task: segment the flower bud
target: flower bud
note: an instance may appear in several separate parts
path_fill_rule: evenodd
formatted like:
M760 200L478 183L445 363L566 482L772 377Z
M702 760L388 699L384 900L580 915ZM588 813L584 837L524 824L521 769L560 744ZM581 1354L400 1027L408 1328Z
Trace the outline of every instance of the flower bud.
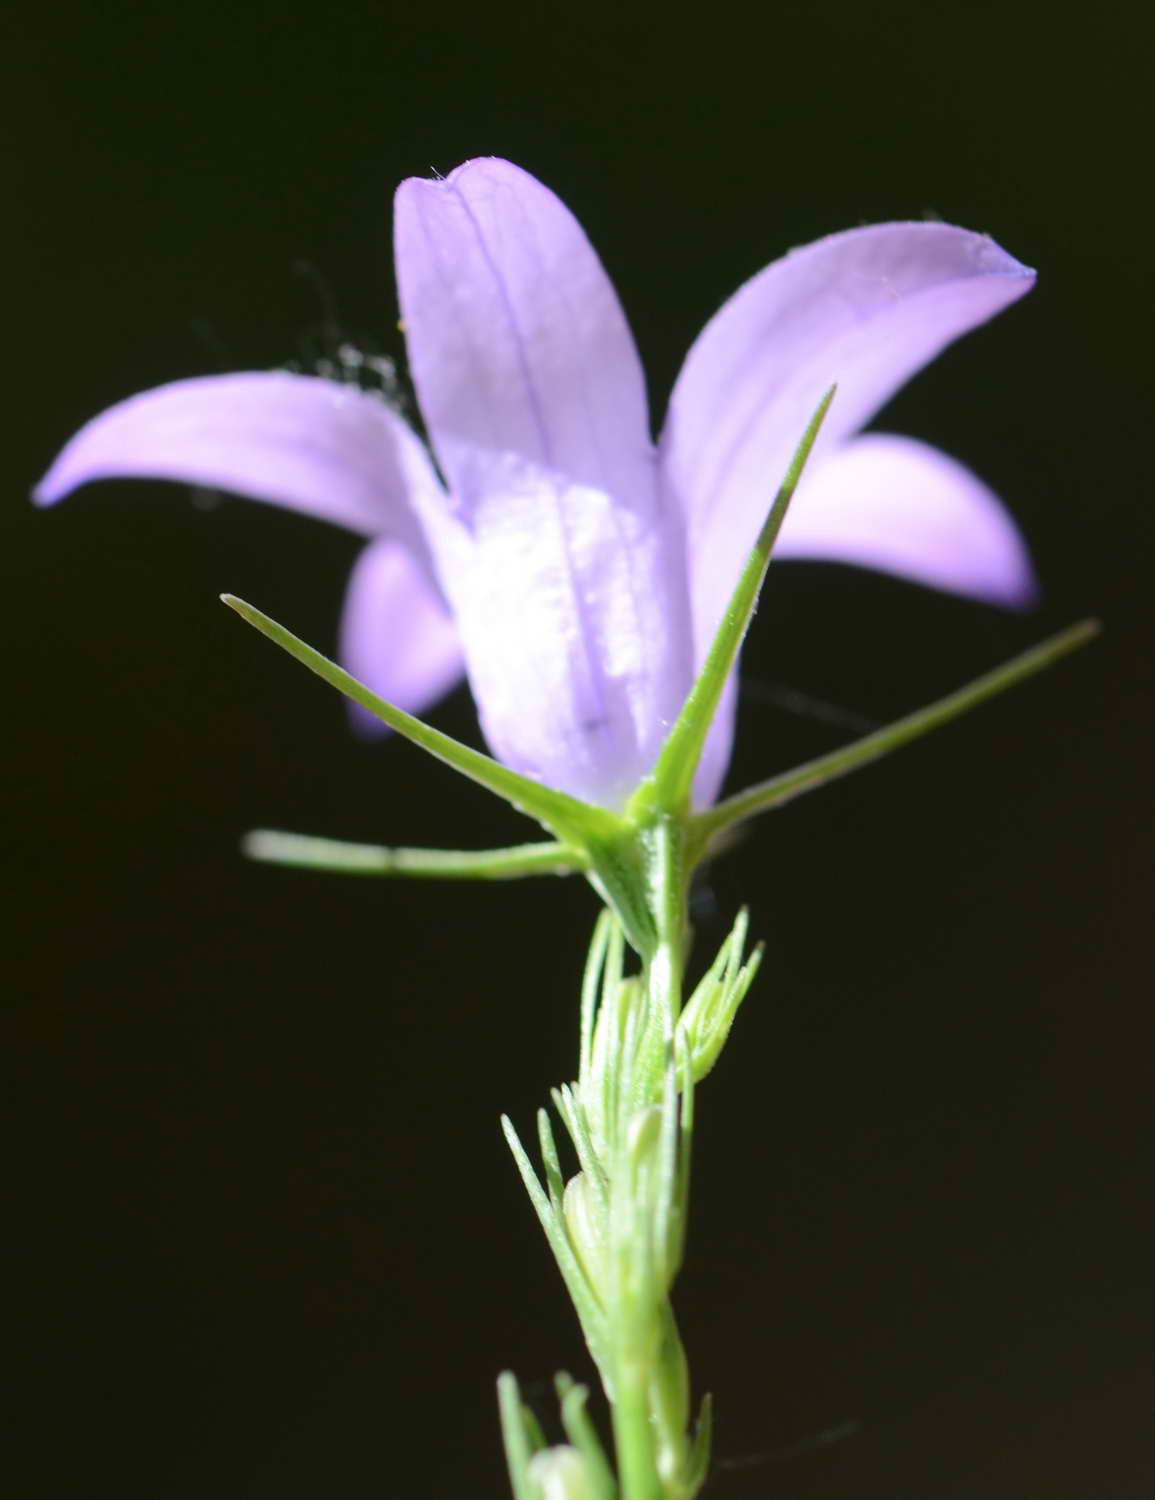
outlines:
M581 1085L581 1095L593 1138L600 1150L608 1143L611 1119L619 1089L619 1076L631 1014L635 1012L642 995L636 977L621 978L606 987L598 1011L593 1040L591 1066Z
M635 1113L630 1120L627 1132L627 1151L636 1170L643 1168L656 1150L660 1139L663 1110L660 1105L654 1105Z
M638 1247L646 1244L646 1274L667 1290L676 1272L681 1248L675 1224L677 1181L667 1170L670 1164L664 1160L667 1145L665 1107L654 1105L633 1114L626 1133L626 1147L629 1178L629 1216L622 1219L615 1233L620 1233L623 1242L635 1247L632 1260L639 1267ZM668 1106L677 1109L677 1095Z
M597 1500L598 1490L589 1475L585 1460L576 1448L567 1445L544 1449L536 1453L529 1462L528 1472L542 1500Z
M586 1173L579 1173L567 1183L563 1198L563 1213L569 1237L591 1287L598 1299L604 1304L606 1295L608 1267L607 1263L605 1211Z

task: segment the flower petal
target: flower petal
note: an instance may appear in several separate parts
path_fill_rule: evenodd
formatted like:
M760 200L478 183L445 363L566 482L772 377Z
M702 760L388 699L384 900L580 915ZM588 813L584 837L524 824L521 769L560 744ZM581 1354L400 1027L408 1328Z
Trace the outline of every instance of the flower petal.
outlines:
M463 659L457 628L436 591L431 586L425 569L405 546L390 540L377 540L363 550L351 574L341 623L340 654L344 667L379 696L410 713L418 714L449 691L463 674ZM354 705L352 712L357 727L371 733L386 733L386 726L374 716Z
M819 462L813 474L806 477L779 536L774 556L842 561L893 573L939 589L1011 607L1026 607L1037 597L1037 586L1025 544L1001 502L985 484L957 461L921 442L889 434L871 433L852 441Z
M616 807L649 768L690 683L689 612L680 514L661 512L641 366L615 292L580 226L561 202L531 176L501 160L468 162L444 181L408 180L398 190L395 221L397 275L412 372L429 432L453 496L454 516L426 517L443 581L458 618L474 694L490 746L511 767L585 799Z
M489 453L478 455L479 483L460 465L465 514L431 526L438 566L459 625L473 693L493 753L512 768L587 801L618 809L651 766L690 686L689 636L684 624L685 587L671 599L669 562L664 536L610 496L507 453L501 460Z
M417 547L423 546L410 506L410 490L438 483L417 437L381 399L327 380L281 372L251 372L183 380L154 389L115 405L84 426L64 448L34 494L39 504L52 504L83 483L110 477L161 478L224 490L298 510L370 536L389 530Z
M986 320L1029 290L1034 275L984 236L938 223L899 223L854 230L823 239L772 264L746 284L710 322L691 349L675 387L661 447L664 482L686 511L696 647L701 659L797 441L825 388L837 381L838 392L815 451L816 458L861 428L909 377L958 336Z
M614 288L580 225L562 202L527 172L499 159L483 158L465 163L444 180L408 179L398 189L394 211L397 280L413 378L432 442L452 491L459 491L459 470L464 463L474 474L478 450L509 452L640 509L652 512L657 504L644 378L637 352Z

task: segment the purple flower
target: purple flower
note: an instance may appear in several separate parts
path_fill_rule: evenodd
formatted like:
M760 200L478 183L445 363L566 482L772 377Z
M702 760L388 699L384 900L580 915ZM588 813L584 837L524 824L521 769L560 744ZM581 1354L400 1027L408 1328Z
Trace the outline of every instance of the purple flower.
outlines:
M86 481L113 476L159 477L215 487L307 512L370 537L351 577L342 626L342 659L378 695L418 713L467 671L489 745L512 768L588 801L617 809L648 770L681 706L802 430L826 387L837 380L838 394L778 543L776 556L835 559L886 570L938 588L1014 607L1029 602L1035 585L1022 541L993 493L959 464L911 438L858 433L894 392L945 346L1025 294L1034 276L987 237L939 223L896 223L845 231L788 254L746 283L708 324L686 357L657 447L651 439L643 370L614 289L580 226L556 196L524 171L499 159L474 159L441 180L407 179L395 198L396 270L411 371L437 466L413 430L379 397L319 378L285 373L245 373L180 381L123 401L92 421L65 447L36 493L47 505ZM695 794L700 805L715 799L729 756L735 701L732 682L704 753Z

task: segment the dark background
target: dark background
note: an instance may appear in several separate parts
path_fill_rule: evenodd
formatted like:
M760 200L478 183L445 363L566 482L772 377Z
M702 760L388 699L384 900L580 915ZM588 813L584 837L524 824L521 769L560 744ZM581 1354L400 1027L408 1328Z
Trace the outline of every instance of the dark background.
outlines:
M989 232L1041 273L1036 293L919 376L884 419L967 460L1005 495L1032 543L1046 595L1038 614L1016 618L847 569L785 564L773 574L750 647L735 784L842 742L848 730L778 706L782 686L879 720L909 709L1088 612L1108 627L1096 647L934 739L768 820L714 873L699 914L702 953L712 952L743 899L770 951L732 1048L702 1092L695 1229L678 1301L697 1386L718 1394L716 1497L1146 1500L1155 1488L1150 951L1150 56L1149 6L1101 6L1066 24L1050 6L880 4L667 7L394 5L25 4L5 22L6 368L3 573L9 878L6 977L11 1293L21 1497L244 1500L505 1495L491 1387L512 1366L548 1415L553 1369L588 1370L565 1299L495 1128L502 1108L524 1125L574 1057L576 979L595 904L583 887L551 881L472 889L357 883L246 867L236 840L255 823L385 841L486 845L533 831L413 750L354 741L337 701L215 602L230 588L330 648L354 538L278 511L231 500L207 509L173 486L110 484L37 515L26 492L74 427L114 399L188 373L270 366L315 355L325 308L301 261L318 268L353 339L398 354L388 231L394 183L484 152L509 155L559 190L583 220L623 292L659 410L693 333L737 283L792 245L859 222L932 213ZM463 692L435 714L452 733L475 733Z

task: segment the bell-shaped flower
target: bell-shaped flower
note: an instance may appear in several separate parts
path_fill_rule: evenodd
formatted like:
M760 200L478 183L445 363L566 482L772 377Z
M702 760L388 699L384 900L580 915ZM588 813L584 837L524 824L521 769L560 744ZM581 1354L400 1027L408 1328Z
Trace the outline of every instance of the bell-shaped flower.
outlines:
M907 379L951 342L1025 294L1034 276L985 236L936 222L896 223L849 230L790 253L748 281L708 324L686 356L657 445L652 441L642 365L612 284L578 223L553 192L502 159L475 159L439 180L409 179L398 190L395 215L396 273L410 368L431 450L381 396L324 378L279 372L243 373L178 381L127 400L94 419L67 444L36 493L47 505L89 480L118 476L158 477L217 488L303 511L369 537L350 581L341 633L344 664L382 698L419 713L467 672L489 746L513 770L591 803L617 810L650 769L686 697L802 430L827 386L839 390L777 544L776 557L833 559L885 570L934 587L1014 607L1032 598L1032 568L1014 526L989 488L956 462L912 439L859 431ZM715 799L728 762L735 698L732 682L707 743L695 789L699 806Z

